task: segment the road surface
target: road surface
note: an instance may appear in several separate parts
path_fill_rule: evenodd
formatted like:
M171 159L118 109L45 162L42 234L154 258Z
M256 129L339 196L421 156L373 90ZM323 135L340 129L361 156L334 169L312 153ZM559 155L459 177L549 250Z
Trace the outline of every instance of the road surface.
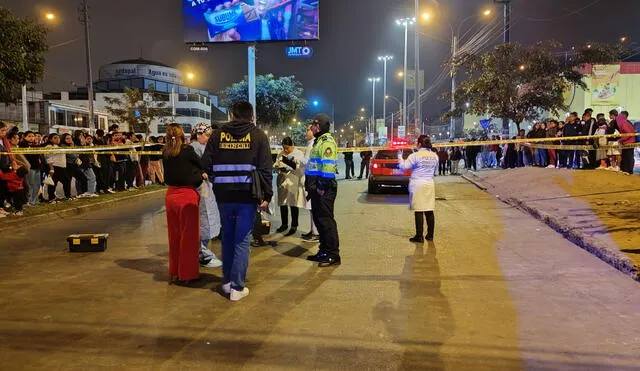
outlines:
M253 250L247 284L252 293L244 300L233 304L213 290L220 282L221 269L203 269L203 284L193 289L168 284L166 224L162 196L142 201L130 201L78 216L4 232L0 244L0 369L56 369L73 370L106 369L174 370L178 369L249 370L310 369L360 370L411 370L640 369L640 292L638 284L574 245L534 219L499 202L457 177L438 177L435 242L423 245L409 243L414 228L405 193L367 196L365 181L340 182L337 210L343 263L341 267L320 269L304 259L316 248L293 237L271 236L278 246ZM111 233L106 253L68 254L66 235L78 233ZM301 231L306 233L308 218L306 212L301 213Z

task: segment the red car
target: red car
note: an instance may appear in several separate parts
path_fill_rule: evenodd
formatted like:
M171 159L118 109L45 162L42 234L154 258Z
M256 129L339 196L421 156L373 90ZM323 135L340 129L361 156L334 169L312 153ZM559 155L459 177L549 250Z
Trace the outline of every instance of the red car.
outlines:
M411 169L403 171L399 169L399 162L397 158L399 149L395 150L379 150L371 161L370 168L370 173L368 181L368 194L378 194L381 190L382 186L397 186L408 187L411 174ZM406 159L414 150L403 148L403 158Z

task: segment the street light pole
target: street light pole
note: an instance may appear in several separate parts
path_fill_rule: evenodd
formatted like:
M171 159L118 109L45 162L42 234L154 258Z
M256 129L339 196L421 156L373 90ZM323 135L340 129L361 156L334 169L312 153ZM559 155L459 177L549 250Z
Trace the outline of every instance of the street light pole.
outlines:
M392 56L384 55L386 56L378 57L378 61L379 60L383 62L383 114L383 118L385 121L385 127L386 125L386 107L387 85L387 63L388 61L393 59L393 56Z
M403 78L403 104L404 110L402 113L402 124L406 129L407 118L407 114L406 110L407 104L407 83L408 43L408 26L414 24L416 20L415 18L405 18L403 19L396 20L396 24L404 26L404 55Z
M372 104L371 125L371 129L369 132L372 130L375 130L375 125L376 125L375 118L375 112L376 114L375 107L375 91L376 83L380 81L380 77L375 77L371 78L368 78L369 82L372 82ZM374 138L375 136L375 131L374 132Z
M504 43L510 43L510 29L511 7L511 0L494 0L494 3L503 4L504 8ZM503 119L503 129L502 131L504 136L509 136L509 120L504 118Z
M457 46L458 40L456 35L453 35L452 40L452 50L451 73L451 112L455 111L456 107L455 99L456 83L456 75L455 66L457 55ZM449 138L452 139L455 137L456 129L455 118L453 114L450 119L450 134Z
M93 81L91 59L90 30L90 22L88 0L82 0L81 9L80 8L81 14L80 21L85 27L85 38L86 60L86 64L88 80L88 94L89 116L89 129L95 129L94 118L94 96Z
M416 127L422 123L420 91L420 36L418 27L414 27L414 32L415 46L414 44L415 60L415 113ZM419 0L415 0L415 19L419 19L417 18L420 17L419 10Z

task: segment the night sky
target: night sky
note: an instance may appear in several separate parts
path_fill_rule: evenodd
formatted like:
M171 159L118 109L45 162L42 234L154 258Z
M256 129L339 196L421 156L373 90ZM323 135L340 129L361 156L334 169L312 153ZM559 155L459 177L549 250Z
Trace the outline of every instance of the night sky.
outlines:
M408 15L404 0L321 0L321 41L309 43L314 47L314 57L309 60L289 60L283 53L287 43L263 44L258 45L257 72L296 76L304 84L307 100L319 99L322 109L329 111L334 103L337 122L345 121L362 107L371 107L371 86L366 77L382 75L382 63L377 61L377 55L390 54L396 56L389 66L388 92L401 99L402 83L394 74L402 67L403 43L403 28L394 23L396 18ZM96 78L99 66L120 60L142 57L196 72L198 80L194 86L216 92L246 75L246 46L241 44L211 46L208 53L192 53L183 42L181 0L90 0L92 23L92 45L94 73ZM568 47L590 41L616 42L623 34L633 40L640 37L637 16L640 12L640 0L513 0L512 40L525 44L547 39L556 39ZM82 26L77 19L78 0L0 0L0 5L9 7L16 15L42 19L41 13L50 8L58 14L58 24L50 26L49 45L56 45L78 38L77 42L52 49L48 54L46 76L40 88L46 91L72 90L86 83ZM460 20L494 4L489 0L420 0L425 8L429 7L435 15L434 21L420 25L421 32L433 38L421 37L421 67L427 70L427 85L439 74L450 50L450 23L456 27ZM439 94L448 89L450 82L445 81L437 94L432 95L425 108L425 115L438 115L447 104L438 99ZM495 8L494 21L502 21L502 7ZM376 104L381 116L382 91L380 87ZM410 36L409 69L413 65L412 46L414 41ZM473 21L468 21L462 31L473 27ZM388 109L397 108L393 102ZM501 42L500 34L494 41Z

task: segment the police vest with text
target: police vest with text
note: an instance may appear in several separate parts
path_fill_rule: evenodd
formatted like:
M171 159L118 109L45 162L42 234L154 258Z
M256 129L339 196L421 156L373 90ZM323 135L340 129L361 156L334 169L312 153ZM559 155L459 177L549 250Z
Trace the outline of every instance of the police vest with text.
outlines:
M338 154L336 142L329 132L321 136L317 139L316 143L311 152L308 164L305 173L306 177L311 181L315 181L318 188L324 189L335 184L337 168L337 156Z

